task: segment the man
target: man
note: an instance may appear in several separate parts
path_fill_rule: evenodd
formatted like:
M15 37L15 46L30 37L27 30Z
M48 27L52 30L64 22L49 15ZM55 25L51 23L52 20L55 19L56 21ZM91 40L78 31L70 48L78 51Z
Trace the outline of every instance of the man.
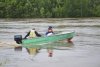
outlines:
M24 38L25 39L27 39L27 37L31 38L36 37L41 37L40 33L39 35L38 33L35 29L34 27L32 30L30 30Z
M54 33L52 29L52 26L49 26L47 33L46 31L46 36L52 36ZM53 49L51 47L47 49L48 55L50 57L54 56L53 55Z
M52 26L49 26L47 33L46 31L46 36L51 36L53 33Z

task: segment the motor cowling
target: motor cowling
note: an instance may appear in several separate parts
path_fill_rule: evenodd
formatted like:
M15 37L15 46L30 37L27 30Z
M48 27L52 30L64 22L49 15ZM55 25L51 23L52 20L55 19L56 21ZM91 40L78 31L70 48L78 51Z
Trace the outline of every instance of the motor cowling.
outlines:
M21 44L22 42L22 35L14 35L14 40L15 40L17 44Z

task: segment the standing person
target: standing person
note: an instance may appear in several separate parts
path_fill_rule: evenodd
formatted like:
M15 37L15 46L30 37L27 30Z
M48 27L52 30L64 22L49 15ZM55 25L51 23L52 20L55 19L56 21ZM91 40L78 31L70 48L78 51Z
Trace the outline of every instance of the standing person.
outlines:
M25 39L27 39L27 37L31 38L36 37L41 37L41 36L35 29L34 27L32 30L30 30L24 38Z
M46 31L46 36L49 36L53 34L54 33L52 27L53 26L49 26L47 33Z

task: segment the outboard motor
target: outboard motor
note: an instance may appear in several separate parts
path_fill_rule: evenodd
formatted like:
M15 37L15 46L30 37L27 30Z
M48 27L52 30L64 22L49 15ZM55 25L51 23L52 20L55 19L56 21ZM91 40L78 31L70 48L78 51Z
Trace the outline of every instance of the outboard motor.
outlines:
M14 40L15 40L17 44L21 44L22 42L22 35L14 35Z

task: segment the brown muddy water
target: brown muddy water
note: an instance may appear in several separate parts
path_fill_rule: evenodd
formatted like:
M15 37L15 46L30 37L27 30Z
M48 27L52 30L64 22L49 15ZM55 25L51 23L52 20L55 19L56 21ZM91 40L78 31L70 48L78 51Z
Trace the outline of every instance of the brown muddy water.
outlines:
M7 19L8 20L0 19L0 67L100 67L100 19L92 18L85 19L67 18L56 18L54 19L15 19L11 20ZM48 26L53 26L54 32L56 33L68 31L74 31L76 32L76 36L71 40L73 41L72 43L68 43L65 41L59 42L60 46L55 45L57 46L56 47L52 49L42 49L42 47L39 51L35 51L38 49L34 48L35 49L29 49L18 47L15 48L17 45L13 39L14 35L20 34L24 37L25 35L30 29L35 28L36 28L37 31L43 35L44 35L47 30ZM50 57L50 53L52 53L52 54ZM56 44L54 43L53 43L51 44ZM35 52L32 52L33 51Z

